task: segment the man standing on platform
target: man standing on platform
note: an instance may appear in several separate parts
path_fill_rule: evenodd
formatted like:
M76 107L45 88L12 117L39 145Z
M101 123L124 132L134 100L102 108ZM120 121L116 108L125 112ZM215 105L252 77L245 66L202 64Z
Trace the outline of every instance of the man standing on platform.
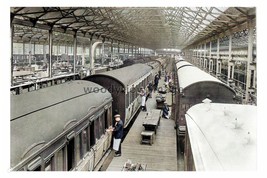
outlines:
M108 129L107 131L113 131L114 138L113 139L113 148L115 151L115 157L117 157L121 156L121 140L123 136L123 123L121 119L120 120L120 116L121 115L117 114L113 117L115 117L115 122L116 120L114 127Z
M143 87L141 87L141 92L138 92L138 93L141 97L141 110L143 111L147 111L146 106L146 93Z
M159 77L157 73L154 78L154 82L155 92L157 90L159 81Z

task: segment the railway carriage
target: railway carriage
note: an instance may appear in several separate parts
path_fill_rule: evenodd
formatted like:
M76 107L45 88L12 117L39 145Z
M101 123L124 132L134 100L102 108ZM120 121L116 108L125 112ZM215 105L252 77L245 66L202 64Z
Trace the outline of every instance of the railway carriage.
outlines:
M11 133L11 170L26 171L47 171L51 170L56 171L89 170L94 170L110 146L111 140L111 134L105 132L105 128L112 125L112 98L110 92L96 92L97 90L88 91L87 88L102 89L100 85L88 81L80 80L76 80L19 95L11 95L11 119L10 123Z
M129 66L99 74L92 75L83 79L94 82L102 86L106 89L112 94L113 101L112 110L113 108L113 113L118 112L121 116L124 123L124 127L127 127L131 120L137 112L141 105L141 99L138 93L141 87L146 88L149 82L153 80L152 72L152 68L146 64L136 64Z
M161 68L165 68L167 64L167 60L169 60L165 57L161 58L159 58L153 59L156 61L160 64Z
M257 171L257 107L250 105L215 103L201 103L190 108L185 115L187 129L186 133L184 157L185 171Z
M216 78L196 67L190 63L183 60L181 60L176 63L177 74L178 78L178 84L177 88L178 90L178 94L176 99L178 104L178 110L176 118L177 118L177 125L178 143L181 144L183 143L180 141L184 139L186 129L185 116L186 111L192 106L196 104L200 103L206 98L216 103L237 103L235 98L236 94L234 90Z
M13 95L18 95L24 93L30 92L36 90L37 90L55 85L56 85L73 80L77 80L81 79L80 75L76 73L74 74L66 74L58 76L55 76L51 78L44 78L34 81L29 81L22 84L15 85L10 88L10 93Z
M161 71L161 63L159 61L155 60L150 60L152 61L145 63L152 68L152 75L153 77L160 72L158 71Z

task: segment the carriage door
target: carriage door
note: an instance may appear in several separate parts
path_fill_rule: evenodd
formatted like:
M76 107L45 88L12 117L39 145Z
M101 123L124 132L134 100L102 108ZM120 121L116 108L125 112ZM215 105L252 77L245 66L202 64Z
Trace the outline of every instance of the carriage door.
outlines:
M68 144L67 147L67 170L69 171L74 168L74 138L70 139Z

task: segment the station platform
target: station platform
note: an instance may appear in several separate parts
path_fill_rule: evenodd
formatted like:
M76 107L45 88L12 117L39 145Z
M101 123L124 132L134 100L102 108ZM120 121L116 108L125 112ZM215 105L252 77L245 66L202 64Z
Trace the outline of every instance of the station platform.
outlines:
M124 165L127 161L131 161L134 164L139 163L137 164L145 165L145 171L177 171L176 132L174 128L175 124L174 120L161 118L160 120L160 124L157 129L152 145L148 144L141 144L141 132L145 130L143 124L146 116L149 112L157 107L156 98L157 92L154 92L151 98L148 99L146 104L147 106L147 112L141 111L137 117L130 130L122 143L122 155L119 157L114 157L110 163L106 171L122 171ZM166 94L166 101L169 106L171 106L172 97L170 92ZM159 82L159 87L163 85L164 81L164 77L161 77L161 80ZM169 108L169 112L172 110Z

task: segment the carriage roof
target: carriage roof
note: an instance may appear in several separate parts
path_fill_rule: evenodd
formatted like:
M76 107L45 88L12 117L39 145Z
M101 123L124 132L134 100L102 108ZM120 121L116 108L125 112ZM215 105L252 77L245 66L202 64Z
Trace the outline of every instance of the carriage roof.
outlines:
M202 103L192 106L187 112L185 116L186 118L187 128L189 137L196 170L204 170L208 171L213 170L225 170L229 171L232 170L236 171L245 170L256 170L257 159L257 127L256 129L257 121L257 113L256 106L247 105L231 104L207 103Z
M11 96L11 119L10 123L11 133L11 167L21 161L21 157L29 147L41 141L47 143L63 132L65 127L68 123L73 121L77 122L88 115L88 113L92 112L103 104L112 100L111 95L107 90L101 90L103 86L88 81L76 80L30 92L24 94Z

